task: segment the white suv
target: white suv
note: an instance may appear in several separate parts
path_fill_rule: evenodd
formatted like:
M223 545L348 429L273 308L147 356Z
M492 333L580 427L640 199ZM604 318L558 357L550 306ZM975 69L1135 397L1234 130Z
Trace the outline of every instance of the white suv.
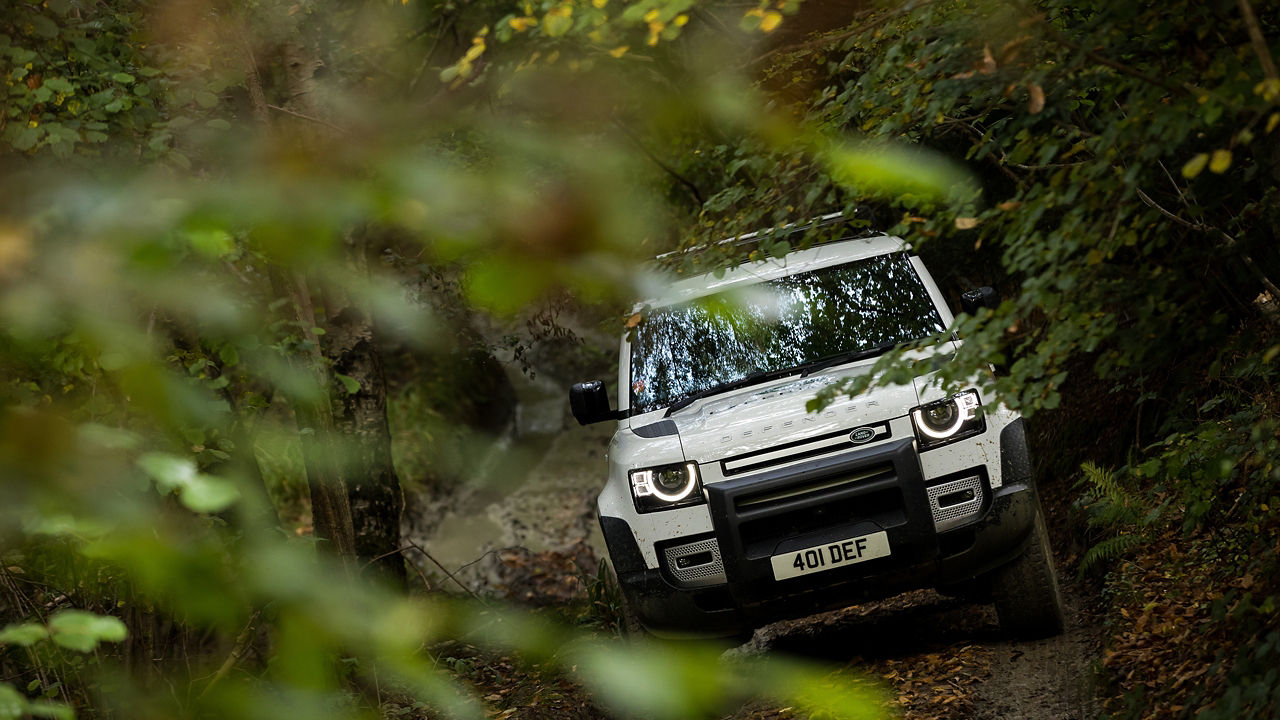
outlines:
M900 238L880 235L826 244L672 284L667 297L641 305L621 341L618 410L612 410L602 381L574 385L570 405L580 424L618 420L608 454L609 478L598 500L599 519L630 622L663 635L729 635L785 617L797 617L922 587L993 600L1002 626L1018 636L1054 635L1062 630L1061 599L1029 461L1023 419L970 389L946 397L926 371L909 384L875 388L855 398L843 396L818 413L806 412L806 402L825 386L864 372L888 349L942 333L954 320L943 296L919 258L908 254ZM923 363L943 363L961 341L953 338L912 353ZM994 293L987 288L965 295L965 307L994 304Z

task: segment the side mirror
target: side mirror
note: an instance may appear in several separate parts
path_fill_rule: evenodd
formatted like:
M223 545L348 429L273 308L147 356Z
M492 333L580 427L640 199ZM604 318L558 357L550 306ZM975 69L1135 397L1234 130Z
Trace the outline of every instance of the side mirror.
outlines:
M610 408L608 395L603 381L596 380L587 382L574 384L570 391L570 403L572 414L581 426L607 420L618 419L619 413Z
M961 305L963 313L973 314L980 308L985 307L993 310L999 306L1000 300L998 293L992 288L988 286L984 286L965 292L961 296Z

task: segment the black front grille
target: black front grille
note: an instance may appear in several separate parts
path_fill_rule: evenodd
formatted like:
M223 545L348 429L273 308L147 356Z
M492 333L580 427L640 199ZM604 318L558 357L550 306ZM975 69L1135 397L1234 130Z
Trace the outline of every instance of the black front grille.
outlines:
M893 464L885 463L849 472L843 472L809 478L801 477L794 483L781 487L763 488L754 492L749 491L735 497L734 502L737 511L773 509L784 508L798 500L813 499L820 500L839 495L841 491L856 485L875 482L893 477Z
M895 526L905 521L902 491L895 484L876 490L826 501L819 505L765 515L756 519L744 521L738 527L746 556L750 558L766 557L772 554L775 547L783 541L813 533L831 527L845 526L853 522L869 520L883 527Z
M829 457L817 458L747 477L726 479L706 486L711 514L721 546L729 579L753 577L772 579L768 558L780 552L779 548L830 541L873 526L889 531L908 525L911 517L928 518L918 457L911 439L903 439Z

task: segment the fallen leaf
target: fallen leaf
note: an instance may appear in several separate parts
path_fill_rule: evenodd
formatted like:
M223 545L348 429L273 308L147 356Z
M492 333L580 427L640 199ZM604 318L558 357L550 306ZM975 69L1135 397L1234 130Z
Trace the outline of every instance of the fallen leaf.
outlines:
M957 217L954 221L955 227L960 230L967 230L975 228L980 222L978 218L974 217Z

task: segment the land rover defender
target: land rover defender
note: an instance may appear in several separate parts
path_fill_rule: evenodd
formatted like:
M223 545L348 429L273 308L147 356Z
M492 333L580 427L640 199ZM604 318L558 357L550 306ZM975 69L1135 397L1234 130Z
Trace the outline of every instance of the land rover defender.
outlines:
M578 422L618 421L608 452L608 479L598 499L599 522L623 597L627 621L659 635L732 635L779 619L803 616L929 586L994 604L1002 627L1018 637L1052 635L1062 630L1061 599L1030 462L1022 417L979 393L979 385L944 395L931 372L920 372L911 384L879 386L855 397L843 396L818 412L806 412L806 403L822 388L845 377L869 372L877 356L911 342L910 357L922 363L944 362L962 340L946 333L954 316L921 260L897 237L878 235L834 242L672 284L664 297L639 305L620 341L618 409L612 409L603 381L576 384L569 397ZM997 302L989 287L963 295L967 311Z

